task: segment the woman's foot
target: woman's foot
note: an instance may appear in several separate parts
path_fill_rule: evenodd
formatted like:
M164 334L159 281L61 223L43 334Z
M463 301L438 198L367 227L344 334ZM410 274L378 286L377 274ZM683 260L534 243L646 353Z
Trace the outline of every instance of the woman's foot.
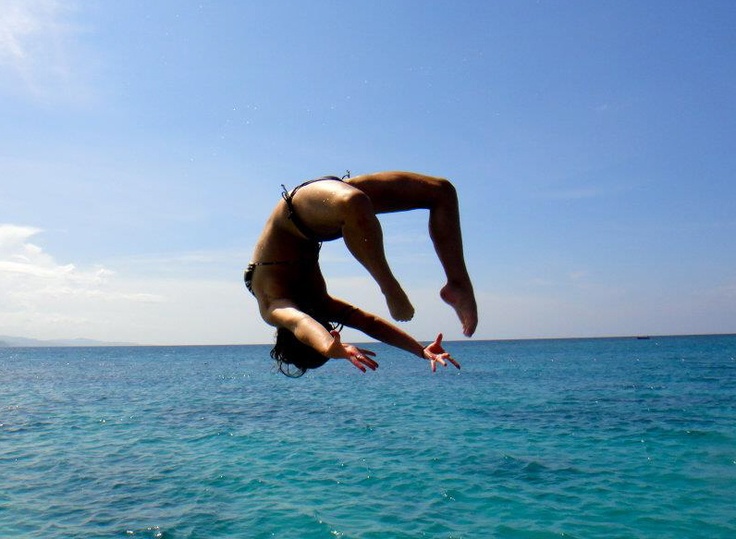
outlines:
M384 293L389 311L393 319L397 321L408 321L413 318L415 310L408 297L401 287L397 285L397 287L388 292L384 292Z
M472 336L476 329L478 320L476 303L472 286L469 281L466 285L459 285L448 283L440 290L440 295L443 300L454 308L462 324L463 330L463 334L468 337Z

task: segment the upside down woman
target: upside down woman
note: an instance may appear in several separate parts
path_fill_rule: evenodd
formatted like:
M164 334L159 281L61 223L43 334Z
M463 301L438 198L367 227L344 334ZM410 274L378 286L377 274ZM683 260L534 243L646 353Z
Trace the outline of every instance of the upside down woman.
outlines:
M252 260L245 273L245 285L256 298L262 318L277 329L276 344L271 353L282 373L297 377L308 370L320 367L330 359L345 358L363 372L377 368L373 352L342 342L337 327L342 325L357 329L373 338L409 352L429 361L433 372L437 364L461 366L443 347L441 333L429 346L423 346L408 334L391 323L329 294L319 264L319 251L322 242L343 238L348 249L375 280L385 298L391 317L398 321L408 321L414 316L414 309L407 295L391 271L385 257L382 231L377 214L428 208L430 236L447 279L439 295L456 310L466 336L471 337L477 327L477 309L472 285L464 262L457 196L453 185L445 179L408 172L382 172L341 179L329 176L306 182L289 192L285 189L282 197L269 217L255 247Z

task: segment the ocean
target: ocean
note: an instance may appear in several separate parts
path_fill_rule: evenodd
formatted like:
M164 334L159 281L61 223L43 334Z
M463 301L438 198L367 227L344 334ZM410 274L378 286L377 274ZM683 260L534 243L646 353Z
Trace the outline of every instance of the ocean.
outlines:
M469 538L736 538L736 335L607 339L446 342L446 346L463 365L431 373L425 361L381 345L368 345L378 353L379 370L364 374L342 360L295 380L274 372L266 346L62 348L0 348L0 537L7 538Z

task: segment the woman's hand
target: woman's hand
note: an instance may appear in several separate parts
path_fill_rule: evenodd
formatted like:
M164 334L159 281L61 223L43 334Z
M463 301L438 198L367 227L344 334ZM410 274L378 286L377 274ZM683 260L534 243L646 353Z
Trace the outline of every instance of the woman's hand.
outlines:
M329 357L336 358L344 358L351 362L354 366L364 372L366 372L366 367L375 371L379 364L367 356L375 356L375 353L369 350L359 348L349 344L341 343L339 331L333 330L329 332L333 338L333 342L329 349Z
M456 368L461 369L460 364L447 352L446 352L442 346L442 335L440 332L434 342L423 349L424 358L430 361L432 373L436 371L436 364L438 363L446 367L448 361L453 364Z

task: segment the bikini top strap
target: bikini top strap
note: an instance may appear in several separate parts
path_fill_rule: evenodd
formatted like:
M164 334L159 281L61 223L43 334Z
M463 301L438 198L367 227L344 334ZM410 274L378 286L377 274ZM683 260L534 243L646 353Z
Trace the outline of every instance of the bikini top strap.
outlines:
M342 178L335 176L326 176L306 181L295 187L290 193L287 189L284 184L281 184L282 190L282 197L286 202L289 212L289 217L291 218L296 214L293 206L292 199L299 189L306 186L319 181L330 180L342 182L345 177L349 178L350 172L347 170L347 175Z
M329 180L341 182L344 180L335 176L325 176L320 178L309 180L297 186L290 192L286 189L285 185L281 184L282 190L282 197L286 203L288 212L287 216L301 233L307 238L314 242L328 241L338 238L341 234L327 236L323 237L313 232L301 219L294 206L293 198L299 189L310 184L320 181Z
M291 219L295 213L292 201L293 194L297 191L295 189L290 193L287 189L284 184L281 184L282 190L281 196L287 204L288 212L288 217Z
M343 181L340 177L329 175L331 176L325 176L318 178L309 180L304 182L296 187L292 190L291 195L293 197L298 189L317 182L326 180L337 181L342 182Z

